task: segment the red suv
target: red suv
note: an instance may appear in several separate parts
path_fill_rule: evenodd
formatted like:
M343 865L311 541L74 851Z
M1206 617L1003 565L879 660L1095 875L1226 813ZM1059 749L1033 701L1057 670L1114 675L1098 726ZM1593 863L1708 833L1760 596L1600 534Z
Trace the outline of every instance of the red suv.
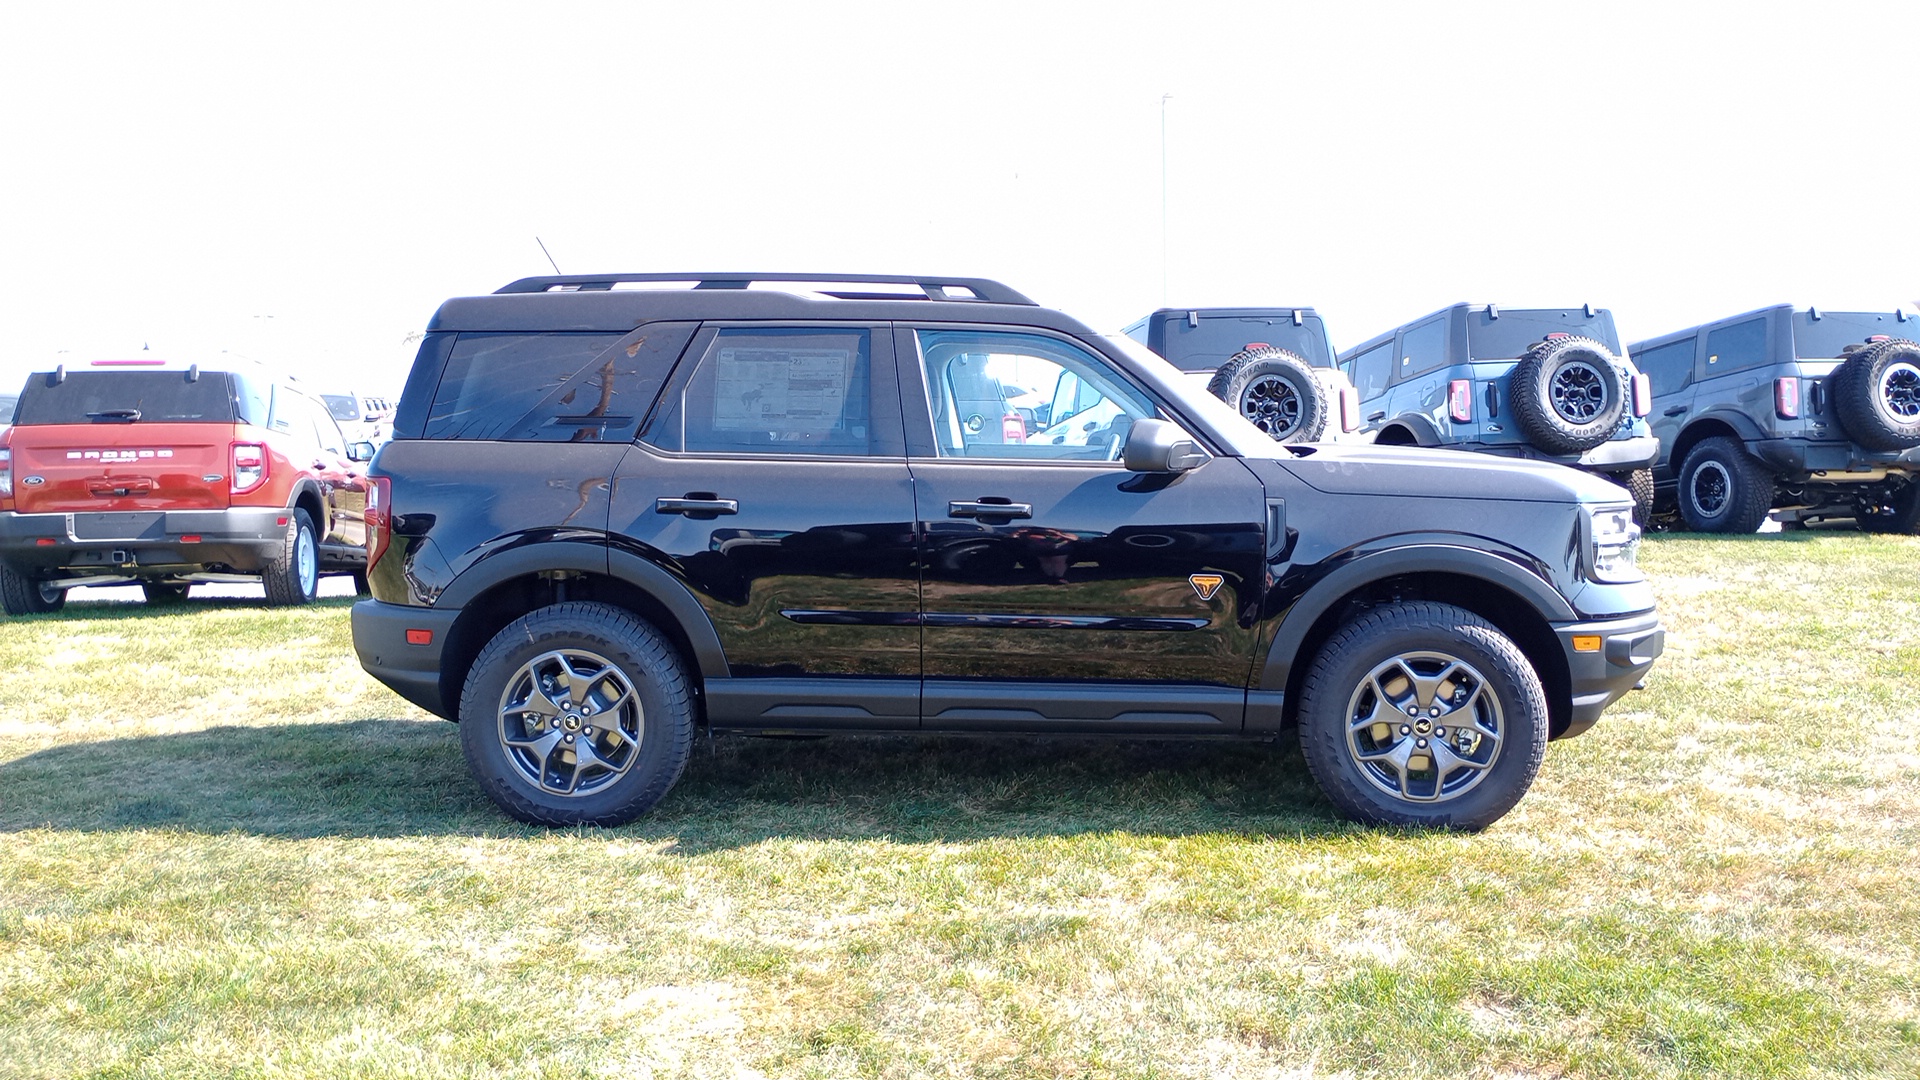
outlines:
M270 605L301 604L313 599L322 573L353 573L364 587L366 481L360 463L372 458L370 443L348 444L324 404L288 378L255 363L223 357L207 366L156 359L110 359L33 373L22 388L11 428L0 436L0 600L10 615L59 609L70 587L140 583L149 602L181 599L194 582L260 581Z

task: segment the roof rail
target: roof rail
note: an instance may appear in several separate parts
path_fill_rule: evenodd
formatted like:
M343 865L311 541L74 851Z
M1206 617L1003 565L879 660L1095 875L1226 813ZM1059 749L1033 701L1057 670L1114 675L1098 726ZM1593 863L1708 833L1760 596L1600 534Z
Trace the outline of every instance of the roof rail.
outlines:
M694 290L745 289L754 283L819 282L835 286L814 291L837 299L858 300L927 300L994 303L1038 306L1033 300L998 282L979 278L896 275L793 273L666 273L537 276L519 279L497 290L498 294L561 291L608 291L624 283L669 282L693 282ZM921 296L859 288L864 285L907 285L919 288Z

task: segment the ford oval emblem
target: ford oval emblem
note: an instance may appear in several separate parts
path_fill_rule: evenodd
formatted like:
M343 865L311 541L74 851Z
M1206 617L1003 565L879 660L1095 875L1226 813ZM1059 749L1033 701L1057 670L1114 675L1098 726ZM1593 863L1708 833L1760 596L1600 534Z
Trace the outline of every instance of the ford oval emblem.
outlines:
M44 484L44 478L40 476L35 475L23 477L21 481L24 485L33 486Z

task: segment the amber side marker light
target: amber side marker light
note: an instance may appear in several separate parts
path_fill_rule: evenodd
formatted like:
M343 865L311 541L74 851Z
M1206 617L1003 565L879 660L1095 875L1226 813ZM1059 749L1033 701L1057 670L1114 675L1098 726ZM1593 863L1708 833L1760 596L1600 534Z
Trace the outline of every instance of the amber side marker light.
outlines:
M429 629L410 629L405 633L407 643L411 645L428 645L432 643L433 637L433 631Z
M1602 638L1598 635L1576 635L1571 638L1575 652L1599 652L1602 647Z

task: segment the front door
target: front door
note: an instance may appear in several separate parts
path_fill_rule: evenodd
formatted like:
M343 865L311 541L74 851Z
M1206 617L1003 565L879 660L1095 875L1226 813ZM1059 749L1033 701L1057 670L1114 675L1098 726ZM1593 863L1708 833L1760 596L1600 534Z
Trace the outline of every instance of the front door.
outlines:
M1040 331L926 327L896 331L924 582L923 728L933 730L1239 731L1263 585L1266 506L1262 485L1238 459L1222 457L1179 475L1131 474L1118 461L1131 422L1167 412L1112 361L1068 337Z

